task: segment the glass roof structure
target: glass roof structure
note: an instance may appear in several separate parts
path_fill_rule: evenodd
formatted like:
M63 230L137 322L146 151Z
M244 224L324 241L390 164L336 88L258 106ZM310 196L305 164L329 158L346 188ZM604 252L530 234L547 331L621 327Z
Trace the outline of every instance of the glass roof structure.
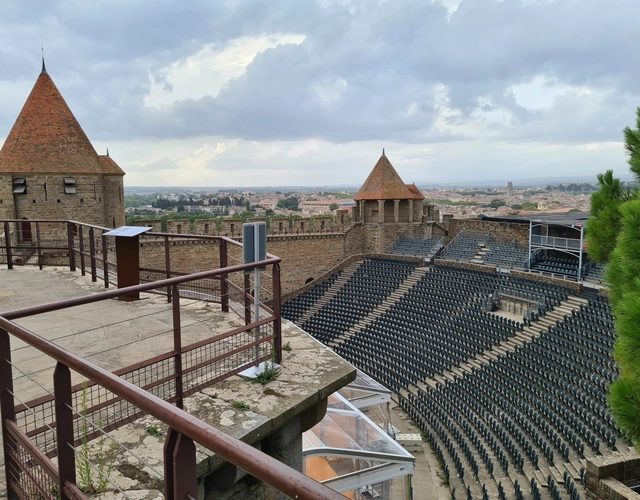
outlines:
M384 423L384 429L390 434L394 434L390 425L390 413L391 391L387 388L360 370L357 370L357 375L355 380L338 391L344 397L355 407L362 410L377 406Z
M409 487L404 489L409 492L411 479L415 458L355 406L339 393L329 395L327 411L323 420L314 427L303 434L303 454L306 474L350 498L358 499L365 490L377 498L389 498L389 480L396 478L406 476L406 483Z

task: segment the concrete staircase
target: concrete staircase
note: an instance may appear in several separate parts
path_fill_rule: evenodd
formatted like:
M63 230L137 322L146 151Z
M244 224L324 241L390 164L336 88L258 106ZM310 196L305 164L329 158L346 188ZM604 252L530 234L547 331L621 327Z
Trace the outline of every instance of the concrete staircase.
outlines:
M454 375L459 375L462 371L471 372L473 368L478 368L498 358L516 350L516 348L540 336L540 331L544 331L550 326L555 324L557 320L563 320L565 315L571 315L572 309L579 309L580 304L586 304L587 300L572 296L565 301L537 321L526 327L508 340L497 345L491 350L487 350L470 359L466 362L461 364L458 369L454 369L451 374L445 373L445 377L453 379Z
M378 317L385 313L388 309L407 293L430 269L429 267L417 267L402 283L399 287L395 290L367 316L363 319L355 324L348 330L327 345L334 347L342 343L351 336L355 335Z
M339 292L346 283L355 273L361 265L362 261L358 261L344 269L339 277L318 300L313 306L312 306L298 319L297 324L301 325L311 318L315 314Z
M470 260L471 263L476 264L484 264L485 262L484 260L486 255L490 250L490 248L484 243L479 243L479 248L477 252L474 257Z

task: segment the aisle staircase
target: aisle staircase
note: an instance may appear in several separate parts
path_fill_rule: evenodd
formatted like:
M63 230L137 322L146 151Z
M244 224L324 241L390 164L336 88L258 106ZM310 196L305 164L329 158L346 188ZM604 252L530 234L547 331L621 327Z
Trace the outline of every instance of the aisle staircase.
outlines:
M346 283L355 273L361 265L363 261L358 261L344 269L339 277L313 305L301 316L300 316L296 322L299 326L303 324L315 314L339 292Z
M394 291L367 316L355 324L332 342L327 345L332 348L340 344L363 329L384 313L390 308L421 280L425 273L429 271L430 267L416 267L412 273L408 276L398 288Z

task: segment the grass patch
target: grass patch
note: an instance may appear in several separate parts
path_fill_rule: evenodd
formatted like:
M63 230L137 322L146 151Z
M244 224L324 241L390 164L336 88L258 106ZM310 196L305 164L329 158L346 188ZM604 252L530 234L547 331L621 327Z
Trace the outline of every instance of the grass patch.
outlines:
M241 400L233 400L231 403L233 407L239 410L246 411L250 410L250 406L248 404Z
M154 426L149 426L146 431L149 435L158 437L162 436L162 434L158 427Z
M282 349L287 352L291 352L292 350L292 348L290 342L287 342L286 344L282 346Z

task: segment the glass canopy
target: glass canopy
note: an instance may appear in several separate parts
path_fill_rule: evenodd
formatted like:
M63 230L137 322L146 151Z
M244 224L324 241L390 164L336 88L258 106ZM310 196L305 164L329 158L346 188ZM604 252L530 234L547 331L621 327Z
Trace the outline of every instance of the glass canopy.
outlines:
M383 421L383 428L390 434L396 436L390 424L390 413L391 391L363 372L357 369L357 375L354 381L338 391L342 395L354 406L359 409L364 410L376 406L379 413Z
M338 392L329 396L327 412L323 420L314 427L303 434L303 452L306 474L350 498L356 499L365 498L390 498L391 490L391 479L405 477L404 498L409 498L410 482L415 460L412 455Z

